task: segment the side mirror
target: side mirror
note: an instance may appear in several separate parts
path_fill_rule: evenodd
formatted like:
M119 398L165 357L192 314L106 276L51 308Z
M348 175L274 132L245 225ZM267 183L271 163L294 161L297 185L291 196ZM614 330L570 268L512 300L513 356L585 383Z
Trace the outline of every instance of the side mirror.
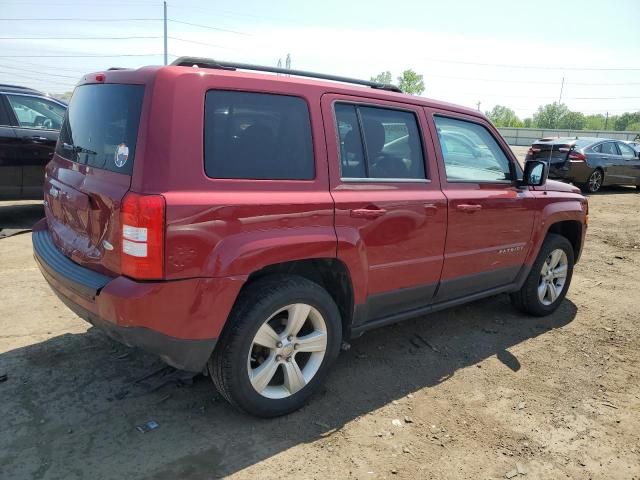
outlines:
M549 168L547 162L536 160L530 160L525 163L522 185L525 186L541 186L545 184L548 176Z

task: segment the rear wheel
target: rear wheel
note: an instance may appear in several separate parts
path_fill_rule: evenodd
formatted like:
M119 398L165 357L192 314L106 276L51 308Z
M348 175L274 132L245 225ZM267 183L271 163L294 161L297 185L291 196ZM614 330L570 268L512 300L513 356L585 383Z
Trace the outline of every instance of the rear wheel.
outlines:
M593 171L584 187L585 190L590 193L595 193L599 191L602 186L604 177L603 170L597 169Z
M331 365L337 356L341 342L341 320L338 308L328 293L315 283L299 276L273 276L258 280L243 291L229 318L229 322L209 363L212 378L218 390L232 404L253 415L264 417L271 417L285 414L300 408L321 385Z
M565 237L555 234L549 234L543 243L538 256L525 282L520 291L511 294L512 303L519 309L527 313L537 316L542 316L550 314L556 310L566 295L572 276L574 264L574 254L572 245Z

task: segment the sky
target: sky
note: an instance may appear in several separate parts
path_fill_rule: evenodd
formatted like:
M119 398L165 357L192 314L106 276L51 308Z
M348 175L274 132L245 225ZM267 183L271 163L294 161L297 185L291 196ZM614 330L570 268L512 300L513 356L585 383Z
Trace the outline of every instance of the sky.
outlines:
M276 66L278 59L291 55L292 68L363 78L388 70L396 77L409 67L424 76L424 96L476 108L486 111L498 104L512 108L521 119L532 115L539 105L559 101L563 77L562 100L571 110L614 115L627 111L640 111L640 0L581 1L421 0L306 0L245 0L238 2L168 0L168 61L186 55ZM132 67L163 64L163 6L160 0L24 0L20 1L0 0L0 82L34 87L50 93L69 92L82 74L115 66Z

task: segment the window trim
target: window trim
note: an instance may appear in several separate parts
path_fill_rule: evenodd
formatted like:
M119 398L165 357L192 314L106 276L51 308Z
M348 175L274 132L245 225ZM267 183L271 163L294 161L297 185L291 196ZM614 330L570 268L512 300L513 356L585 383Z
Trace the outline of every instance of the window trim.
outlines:
M10 122L13 118L14 125L7 125L16 128L37 131L41 131L58 132L62 129L50 129L21 126L16 114L9 100L8 96L16 96L29 97L52 102L65 109L65 116L63 116L63 123L69 106L49 97L45 97L41 95L9 92L1 93L6 100Z
M338 149L338 166L340 174L339 178L342 183L413 183L428 184L432 182L429 174L428 161L428 157L423 136L424 132L416 109L385 105L369 102L364 102L342 99L334 99L331 104L333 116L333 126L335 130L336 142ZM340 144L340 135L336 112L336 104L340 104L353 105L355 108L365 160L365 173L368 174L368 155L361 115L358 106L383 109L408 113L413 114L418 131L422 154L422 159L425 178L420 179L410 178L384 178L362 177L343 177Z
M226 182L304 182L308 184L312 184L319 180L318 171L318 153L316 149L316 139L314 135L314 125L312 112L312 108L308 100L304 96L283 92L279 92L249 89L227 88L222 88L212 87L205 90L203 95L202 124L202 171L207 181ZM309 131L311 139L311 148L313 171L313 176L308 179L288 179L274 178L270 179L264 178L236 178L214 177L208 175L206 169L206 101L208 92L222 92L258 94L289 97L301 99L305 104L309 121Z
M518 176L514 162L510 155L504 150L502 144L497 139L491 130L482 121L459 116L447 113L433 112L432 118L435 129L434 131L442 157L442 162L444 169L444 181L453 184L474 184L517 185ZM447 118L474 124L484 128L494 141L509 163L509 169L513 180L497 180L493 181L481 180L449 180L446 171L446 164L440 141L440 136L438 133L435 117Z

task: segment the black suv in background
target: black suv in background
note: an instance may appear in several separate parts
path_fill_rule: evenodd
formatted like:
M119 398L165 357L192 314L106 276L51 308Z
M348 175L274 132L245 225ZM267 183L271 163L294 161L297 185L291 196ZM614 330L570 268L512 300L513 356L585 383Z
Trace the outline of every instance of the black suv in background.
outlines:
M44 168L52 156L67 106L62 102L54 99L39 91L24 87L0 84L0 199L42 199Z

